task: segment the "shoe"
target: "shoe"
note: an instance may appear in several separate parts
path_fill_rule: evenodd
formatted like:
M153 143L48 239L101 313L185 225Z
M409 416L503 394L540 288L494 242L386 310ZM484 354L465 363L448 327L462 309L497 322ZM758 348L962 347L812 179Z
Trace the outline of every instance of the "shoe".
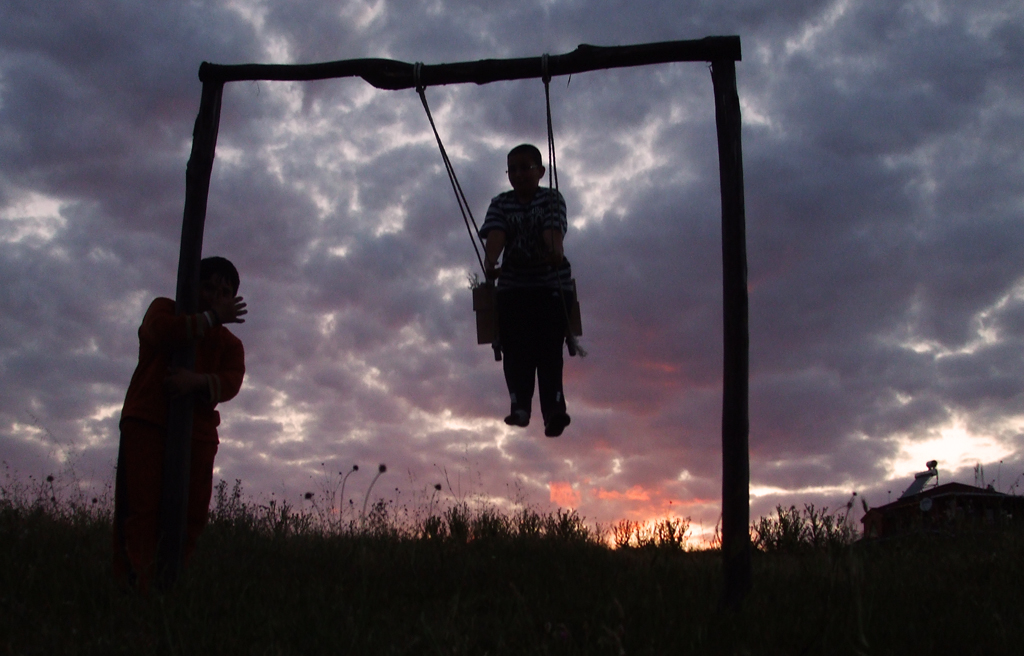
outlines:
M508 425L512 426L525 427L529 425L530 415L525 410L519 409L520 410L515 410L510 414L504 418L504 422Z
M548 437L557 437L561 435L565 427L569 425L571 420L570 416L564 412L553 414L545 423L545 435Z

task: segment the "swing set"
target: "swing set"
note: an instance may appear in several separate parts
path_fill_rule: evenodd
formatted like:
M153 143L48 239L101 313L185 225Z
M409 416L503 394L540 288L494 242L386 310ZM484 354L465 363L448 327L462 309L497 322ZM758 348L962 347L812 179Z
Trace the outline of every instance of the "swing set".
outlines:
M552 77L591 71L685 61L710 63L716 110L722 216L724 343L722 433L723 474L722 501L723 602L737 608L751 587L751 560L749 530L748 310L744 202L740 129L741 123L735 64L741 57L739 36L720 36L701 39L611 47L584 45L563 55L429 65L384 59L358 59L299 65L264 64L220 65L203 62L199 69L202 92L186 174L186 189L176 291L176 312L189 314L197 312L199 292L199 265L224 84L236 81L305 81L358 76L380 90L416 89L421 97L481 266L476 225L433 121L424 91L428 86L538 78L544 80L548 122L549 184L558 187L548 85ZM157 571L157 585L169 588L177 578L182 562L188 489L193 397L183 396L170 401L162 483ZM478 343L491 343L500 359L499 335L486 332L487 312L478 307ZM172 365L194 369L195 343L185 345L172 355ZM582 333L578 324L566 335L571 354L576 347L574 337Z

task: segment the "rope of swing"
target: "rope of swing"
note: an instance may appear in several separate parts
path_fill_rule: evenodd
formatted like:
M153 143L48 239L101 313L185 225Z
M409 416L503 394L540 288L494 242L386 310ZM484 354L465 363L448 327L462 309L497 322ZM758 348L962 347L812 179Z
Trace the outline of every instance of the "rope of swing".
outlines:
M558 190L558 182L555 152L554 136L549 87L551 78L548 68L548 54L542 55L542 79L544 84L546 107L548 145L549 172L549 187L552 187L552 179L553 181L553 189Z
M545 53L542 57L542 79L544 84L546 108L549 169L549 188L553 187L558 193L558 183L553 124L550 97L550 83L551 77L548 64L549 55ZM588 353L580 344L576 336L572 334L571 328L566 330L566 345L570 356L586 357ZM570 313L567 300L564 294L560 294L562 298L562 306L567 328L570 324Z
M479 238L479 228L472 214L470 207L455 173L454 168L444 146L431 113L425 94L425 88L420 79L423 62L417 62L414 67L414 78L416 89L426 113L441 153L450 182L455 193L456 199L482 271L486 274L486 270L480 248L482 243L478 245Z

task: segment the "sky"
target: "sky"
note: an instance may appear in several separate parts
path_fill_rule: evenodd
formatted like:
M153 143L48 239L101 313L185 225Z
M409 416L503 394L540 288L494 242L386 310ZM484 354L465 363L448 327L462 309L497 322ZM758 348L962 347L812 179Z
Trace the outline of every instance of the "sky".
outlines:
M190 136L200 100L199 63L305 63L371 57L429 64L568 53L581 43L609 46L738 34L749 287L751 516L756 518L781 505L844 507L854 491L872 507L894 500L931 458L938 460L939 482L985 483L1015 493L1024 475L1024 6L1012 0L698 2L597 0L397 1L218 0L185 2L75 1L52 12L45 2L0 0L0 454L8 481L53 474L91 491L110 488L116 456L120 407L138 356L138 324L153 297L174 295ZM359 505L380 462L388 465L372 496L415 506L441 486L443 502L575 509L591 523L690 516L696 532L712 530L720 515L722 378L721 218L712 84L707 63L677 63L556 77L550 84L559 178L571 220L565 246L578 283L587 358L565 358L565 386L571 424L560 439L545 438L540 420L521 430L502 423L509 405L499 363L476 340L468 279L479 267L416 92L381 91L357 78L300 83L238 82L226 86L204 238L204 254L226 256L239 267L249 320L230 329L246 344L247 375L239 396L223 405L215 480L241 480L245 493L304 506L304 493L328 490L353 467L345 495ZM522 141L546 147L544 96L541 80L428 88L432 112L474 214L481 219L491 197L507 189L505 154Z

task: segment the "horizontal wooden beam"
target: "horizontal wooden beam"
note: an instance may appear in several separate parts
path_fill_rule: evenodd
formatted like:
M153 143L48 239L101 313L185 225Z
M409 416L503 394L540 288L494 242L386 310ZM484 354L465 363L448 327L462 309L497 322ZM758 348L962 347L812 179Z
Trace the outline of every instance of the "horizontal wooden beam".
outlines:
M687 61L737 61L741 59L739 36L719 36L700 39L611 47L580 45L571 53L548 56L548 73L553 77L598 70ZM387 59L354 59L312 64L258 64L224 65L203 62L199 71L200 81L223 82L254 80L301 81L348 77L360 77L378 89L396 90L416 87L415 64ZM489 59L470 62L424 65L420 69L420 85L431 86L466 83L485 84L500 81L543 77L543 57L509 59Z

